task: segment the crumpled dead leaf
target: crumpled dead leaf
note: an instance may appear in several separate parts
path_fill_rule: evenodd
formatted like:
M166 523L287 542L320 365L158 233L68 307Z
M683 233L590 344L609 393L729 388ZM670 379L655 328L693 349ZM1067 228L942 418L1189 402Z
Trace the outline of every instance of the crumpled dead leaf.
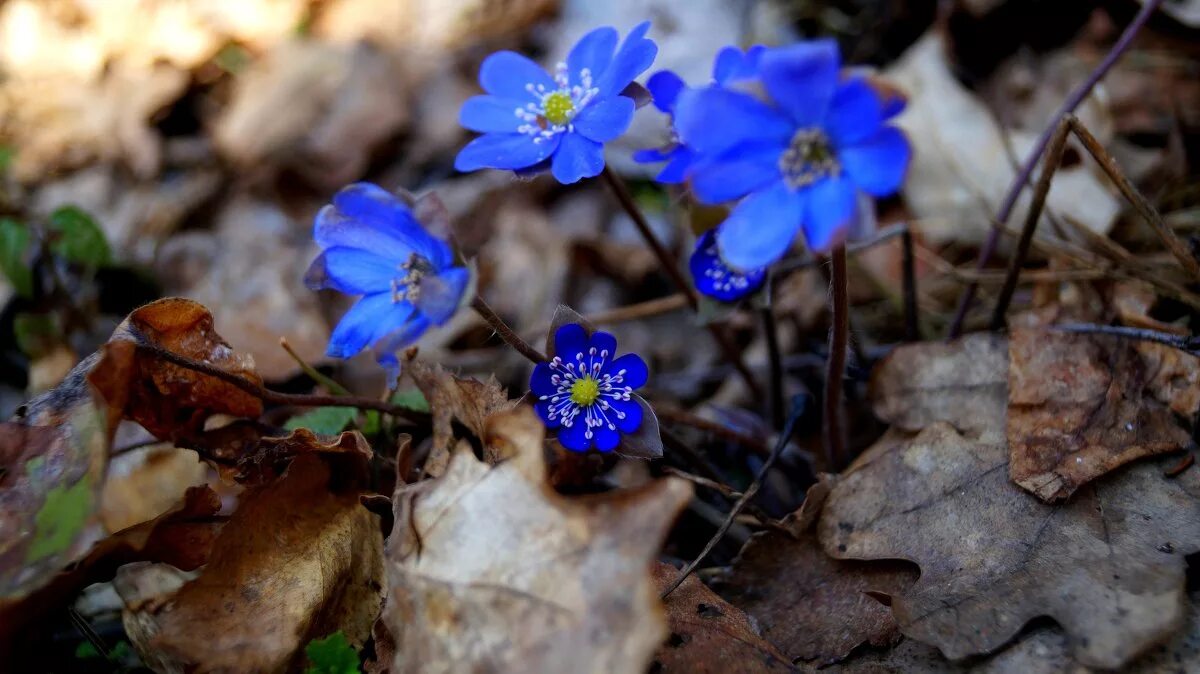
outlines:
M485 382L469 377L459 377L448 372L439 364L431 365L415 359L406 362L405 369L429 403L432 416L433 429L432 446L425 467L426 474L440 476L449 462L454 439L452 424L456 419L479 438L483 438L486 419L494 413L513 407L517 403L508 399L507 394L492 375Z
M232 350L214 328L212 315L202 304L179 298L166 298L146 305L134 311L118 327L102 350L102 357L89 376L94 385L108 401L123 400L123 406L114 408L113 412L135 421L161 440L198 433L209 416L219 414L256 418L262 413L262 401L229 383L165 361L139 346L150 346L215 366L259 384L262 380L255 371L253 358Z
M743 611L720 598L694 575L690 576L664 600L671 635L655 656L655 671L689 673L748 674L766 672L791 672L792 668L788 658L762 637L753 621ZM661 593L678 578L679 569L660 562L653 565L654 582Z
M542 444L544 428L531 408L522 407L492 416L484 443L510 459L492 467L476 459L465 445L456 450L444 476L396 492L396 525L388 546L389 594L383 617L397 644L392 673L453 671L602 672L643 671L668 632L648 568L676 514L691 497L690 484L673 478L652 482L638 489L573 499L560 496L546 483Z
M782 522L793 531L792 537L780 531L763 531L753 535L720 581L719 592L755 619L766 639L778 646L793 661L811 662L819 666L843 659L864 642L880 648L900 639L899 629L887 606L868 594L895 596L910 588L918 575L912 565L895 560L866 562L835 560L824 553L812 528L836 479L827 477L810 488L802 507Z
M1044 324L1054 313L1053 308L1048 312L1032 312L1010 319L1007 440L1010 454L1010 475L1014 482L1046 501L1064 500L1082 485L1126 463L1147 456L1183 449L1190 443L1190 434L1176 423L1172 411L1146 392L1150 373L1130 341L1111 337L1064 333Z
M294 668L304 660L303 647L311 640L341 629L353 646L360 648L369 635L382 599L383 544L376 516L361 507L357 490L332 491L334 478L327 463L313 453L296 456L285 476L279 481L248 491L214 544L211 556L202 573L169 596L144 605L127 604L127 620L137 620L148 639L135 641L137 651L190 672L245 671L280 672Z
M170 510L189 487L202 485L207 482L208 468L193 451L174 448L167 445L152 445L113 456L109 464L99 504L101 519L107 531L114 532L151 520Z
M908 559L921 566L921 576L911 590L893 599L892 611L905 635L937 646L951 660L999 649L1035 617L1047 615L1059 623L1070 637L1075 658L1087 666L1117 668L1166 638L1183 624L1184 556L1200 548L1200 476L1189 470L1173 480L1162 477L1162 466L1150 462L1133 465L1082 488L1064 505L1048 506L1008 481L1008 451L1000 432L984 430L977 437L961 434L946 421L962 424L961 414L1001 420L1008 396L993 386L990 403L951 411L953 419L933 421L911 440L891 432L856 461L831 493L817 531L827 554L844 559ZM963 348L970 338L945 345L902 346L891 357L894 362L930 357L925 351ZM943 377L935 401L954 391L975 390L968 371L961 382ZM907 418L936 418L936 408L907 413ZM892 400L877 407L877 413L898 409ZM909 403L920 407L928 398L915 394Z

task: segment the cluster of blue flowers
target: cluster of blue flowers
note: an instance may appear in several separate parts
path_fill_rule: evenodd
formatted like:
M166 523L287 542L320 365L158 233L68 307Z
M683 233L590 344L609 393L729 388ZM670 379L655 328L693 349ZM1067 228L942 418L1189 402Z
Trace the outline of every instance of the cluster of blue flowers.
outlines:
M735 202L727 218L715 229L700 236L689 262L697 290L722 302L734 302L762 288L770 265L785 255L800 231L812 252L826 253L848 240L871 197L885 197L900 189L911 155L906 137L888 121L903 109L902 101L882 95L866 76L844 72L835 41L817 40L782 47L724 48L715 59L711 83L692 88L670 70L654 74L646 84L657 109L670 116L673 133L669 146L636 152L635 161L665 164L656 179L665 184L687 184L694 198L705 205ZM563 185L599 175L605 169L604 145L627 131L637 107L635 79L651 67L657 52L646 22L635 27L622 42L615 28L599 28L582 37L551 75L525 56L509 51L495 52L482 63L478 81L486 94L470 98L459 111L462 126L481 134L462 149L455 160L457 170L502 169L525 175L548 170ZM420 337L431 326L444 324L468 299L472 276L450 245L419 223L410 204L376 186L362 183L344 188L317 216L313 235L323 251L306 276L309 286L362 296L334 330L327 354L345 359L371 346L380 362L394 372L398 365L396 353ZM647 365L635 353L617 357L615 338L604 332L589 334L580 324L567 324L557 330L551 361L536 364L530 382L538 413L567 449L610 451L642 425L645 414L633 390L647 382Z

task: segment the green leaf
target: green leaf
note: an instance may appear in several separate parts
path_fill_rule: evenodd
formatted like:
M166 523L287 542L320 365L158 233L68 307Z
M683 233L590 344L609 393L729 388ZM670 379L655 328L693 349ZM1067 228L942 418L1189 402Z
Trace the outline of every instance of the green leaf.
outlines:
M16 149L10 145L0 144L0 173L6 173L11 166L16 156Z
M62 332L55 315L51 314L17 313L14 319L14 334L18 348L29 357L36 358L48 352L54 345L63 341Z
M31 240L31 232L25 224L10 218L0 218L0 269L13 285L17 293L25 297L31 297L33 292L33 278L31 265L27 260L28 251Z
M78 482L69 486L56 486L47 493L45 501L35 516L35 527L34 536L26 552L25 560L27 564L61 552L70 547L86 524L93 507L93 489L90 481L86 476Z
M89 214L74 206L65 206L57 209L50 215L48 226L51 252L68 261L99 268L110 263L111 251L102 230Z
M329 435L339 433L350 423L354 420L357 414L357 409L350 407L320 407L300 415L293 417L286 422L284 428L288 430L295 430L299 428L306 428L316 433Z
M92 643L85 641L79 644L76 649L74 655L78 659L91 659L101 657L99 652Z
M421 391L417 389L409 389L411 390L399 391L392 396L391 403L417 412L430 412L430 407L428 402Z
M340 630L324 638L311 641L305 648L305 652L311 664L305 671L305 674L359 674L359 659L355 650L351 647L342 631Z

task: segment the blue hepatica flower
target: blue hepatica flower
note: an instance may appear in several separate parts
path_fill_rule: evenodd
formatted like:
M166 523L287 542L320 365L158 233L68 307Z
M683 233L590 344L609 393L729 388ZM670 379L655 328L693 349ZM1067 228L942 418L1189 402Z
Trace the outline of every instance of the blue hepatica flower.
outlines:
M859 192L878 198L892 194L901 186L910 156L909 143L900 130L884 123L903 106L885 102L864 76L852 76L843 80L836 42L821 40L765 50L758 58L758 73L767 101L745 91L719 87L683 90L676 98L674 122L679 137L696 155L688 176L695 196L704 203L718 203L741 199L716 234L721 259L735 269L746 270L767 266L783 255L800 229L814 252L826 252L845 241L857 218Z
M470 98L460 110L460 123L467 129L483 133L460 151L455 162L456 169L464 172L487 168L534 171L549 162L553 176L564 185L597 175L604 169L603 144L620 136L629 127L636 105L633 98L621 94L635 78L649 68L658 52L656 44L644 36L651 25L646 21L633 29L618 48L618 31L606 26L587 33L571 50L565 62L557 65L553 77L526 57L507 50L491 54L482 64L478 81L487 94Z
M343 187L315 218L314 239L323 250L306 274L305 281L310 289L331 289L361 297L336 326L327 349L329 357L350 358L371 344L379 362L394 372L399 364L395 353L416 341L431 325L443 325L460 308L471 280L468 268L454 265L454 255L450 245L429 233L416 218L408 203L379 187L365 182Z
M558 429L558 440L567 449L585 452L593 446L603 452L612 451L621 442L621 435L634 433L641 427L644 415L641 401L632 391L646 384L649 370L640 356L631 353L616 357L616 339L607 332L596 332L589 336L587 330L577 322L561 325L554 335L554 355L550 361L536 364L530 380L530 388L536 398L535 409L549 429Z
M766 268L761 268L744 273L731 269L719 256L714 230L709 230L700 237L690 258L689 265L697 290L703 294L723 302L733 302L758 290L763 284L766 278Z
M641 150L634 153L633 159L640 163L667 163L656 178L659 183L672 184L684 182L695 155L691 148L681 142L676 135L666 147ZM757 76L757 64L765 47L755 46L745 52L735 47L727 47L721 50L716 57L713 68L713 86L728 86ZM647 82L646 86L652 96L655 107L668 115L673 115L679 94L686 88L685 82L674 72L665 70L654 74Z

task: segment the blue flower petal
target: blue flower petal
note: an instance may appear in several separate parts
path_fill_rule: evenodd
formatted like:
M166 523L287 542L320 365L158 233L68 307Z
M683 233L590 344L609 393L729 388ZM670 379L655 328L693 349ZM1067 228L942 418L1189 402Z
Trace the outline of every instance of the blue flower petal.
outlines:
M684 82L676 73L668 70L656 72L647 80L646 87L651 94L655 107L668 114L673 112L678 94L687 87Z
M345 187L334 196L331 204L322 208L315 219L313 237L321 248L346 247L366 250L390 259L404 261L414 252L424 257L437 267L444 265L452 256L449 246L427 232L416 220L407 204L394 195L376 185L368 183L356 183Z
M782 178L778 162L785 148L782 144L768 144L738 147L716 160L696 166L691 177L692 189L698 200L707 204L716 204L740 198Z
M582 37L571 50L566 60L571 86L578 86L582 84L580 76L583 69L588 69L593 79L593 87L596 78L600 77L612 61L619 37L618 31L611 27L603 27L592 30Z
M716 235L722 259L736 271L753 270L767 266L782 257L791 244L800 226L805 198L799 193L791 190L781 181L770 188L750 195L740 202L720 226Z
M691 149L681 145L676 148L671 154L669 162L656 177L657 181L664 184L678 184L685 181L695 161L695 154Z
M486 134L473 140L459 152L455 160L455 169L461 172L469 172L485 168L506 169L519 169L529 167L542 161L551 156L557 148L562 134L535 143L532 135L514 134Z
M764 283L766 276L766 268L743 273L732 270L721 259L717 250L714 230L709 230L700 237L692 254L689 259L689 266L697 291L723 302L732 302L758 290Z
M460 109L459 118L460 125L469 130L486 133L516 133L519 126L526 122L516 115L516 110L524 108L525 103L518 100L486 95L470 97Z
M561 184L572 184L584 178L589 178L600 174L604 167L603 145L579 134L567 132L559 135L562 139L552 160L551 169L552 174Z
M822 39L766 50L760 59L760 71L765 88L771 96L788 114L796 125L803 128L819 124L825 117L838 82L840 65L840 57L836 40Z
M452 267L436 275L427 275L419 281L419 293L415 302L417 309L434 324L443 325L462 305L463 295L470 280L470 271L462 267Z
M747 142L788 142L794 133L794 126L784 115L745 93L711 87L704 89L687 89L678 96L675 111L675 127L682 141L701 154L716 156L739 144Z
M880 128L883 122L883 106L878 95L865 78L856 78L838 86L830 105L829 113L825 122L825 129L836 148L844 147L861 141L875 134Z
M592 443L592 439L586 436L588 428L581 413L575 419L573 424L569 427L565 426L561 428L557 437L560 443L569 450L582 452L587 451Z
M500 97L525 101L536 100L535 95L528 88L531 84L535 89L540 86L547 91L557 89L557 85L544 69L523 55L510 51L499 51L488 56L481 65L479 80L481 85L486 92Z
M390 291L392 281L400 275L397 264L393 261L375 254L359 249L343 247L334 247L326 250L314 261L305 277L305 283L311 290L330 289L353 295L363 295Z
M416 309L407 302L393 303L390 291L365 296L359 300L343 317L332 333L326 353L331 357L342 358L349 358L360 352L368 345L384 334L402 325Z
M632 159L636 162L641 163L658 163L670 160L674 154L676 148L667 149L655 148L636 150L632 155Z
M612 411L607 412L607 416L617 427L619 431L626 434L636 432L640 427L643 420L643 410L635 398L628 401L622 400L608 400L610 407L624 415L623 419Z
M552 378L554 373L547 361L536 364L530 377L529 388L536 397L553 395L557 390L557 386L552 383Z
M397 352L415 343L430 326L430 322L423 316L415 313L410 319L395 329L384 331L376 338L372 349L378 362L386 365L389 360L394 360Z
M898 128L888 126L881 129L873 136L860 143L842 149L839 153L839 158L847 174L861 190L875 197L889 196L897 191L903 183L911 153L911 149L906 137Z
M845 175L821 179L805 190L803 227L807 245L815 253L826 253L845 241L857 215L857 194L854 183Z
M561 416L557 415L551 419L549 411L552 404L551 400L541 401L540 400L533 405L535 410L547 428L552 430L561 427Z
M624 380L619 384L637 389L645 385L648 378L648 369L644 360L636 354L628 353L612 361L603 369L602 373L614 376L622 376Z
M657 54L657 44L644 37L650 27L650 22L646 21L635 27L627 36L616 53L611 63L599 77L596 86L599 90L599 96L606 97L617 95L637 77L651 66Z
M620 440L620 433L614 428L609 428L606 424L593 428L595 447L602 452L609 452L616 448Z
M622 96L597 101L588 105L578 113L572 121L576 131L591 140L603 143L613 140L625 132L632 120L636 105L632 99Z
M575 323L561 325L555 333L554 344L554 354L567 362L575 362L577 355L586 351L590 339L582 325Z
M615 357L617 345L616 338L610 333L602 331L596 331L591 337L589 341L589 351L595 349L595 356L592 358L598 362L601 356L601 352L608 352L603 357L607 363Z
M718 53L714 61L712 77L715 82L720 85L730 84L738 81L752 78L758 76L758 64L765 47L756 44L745 52L734 46L725 47Z

